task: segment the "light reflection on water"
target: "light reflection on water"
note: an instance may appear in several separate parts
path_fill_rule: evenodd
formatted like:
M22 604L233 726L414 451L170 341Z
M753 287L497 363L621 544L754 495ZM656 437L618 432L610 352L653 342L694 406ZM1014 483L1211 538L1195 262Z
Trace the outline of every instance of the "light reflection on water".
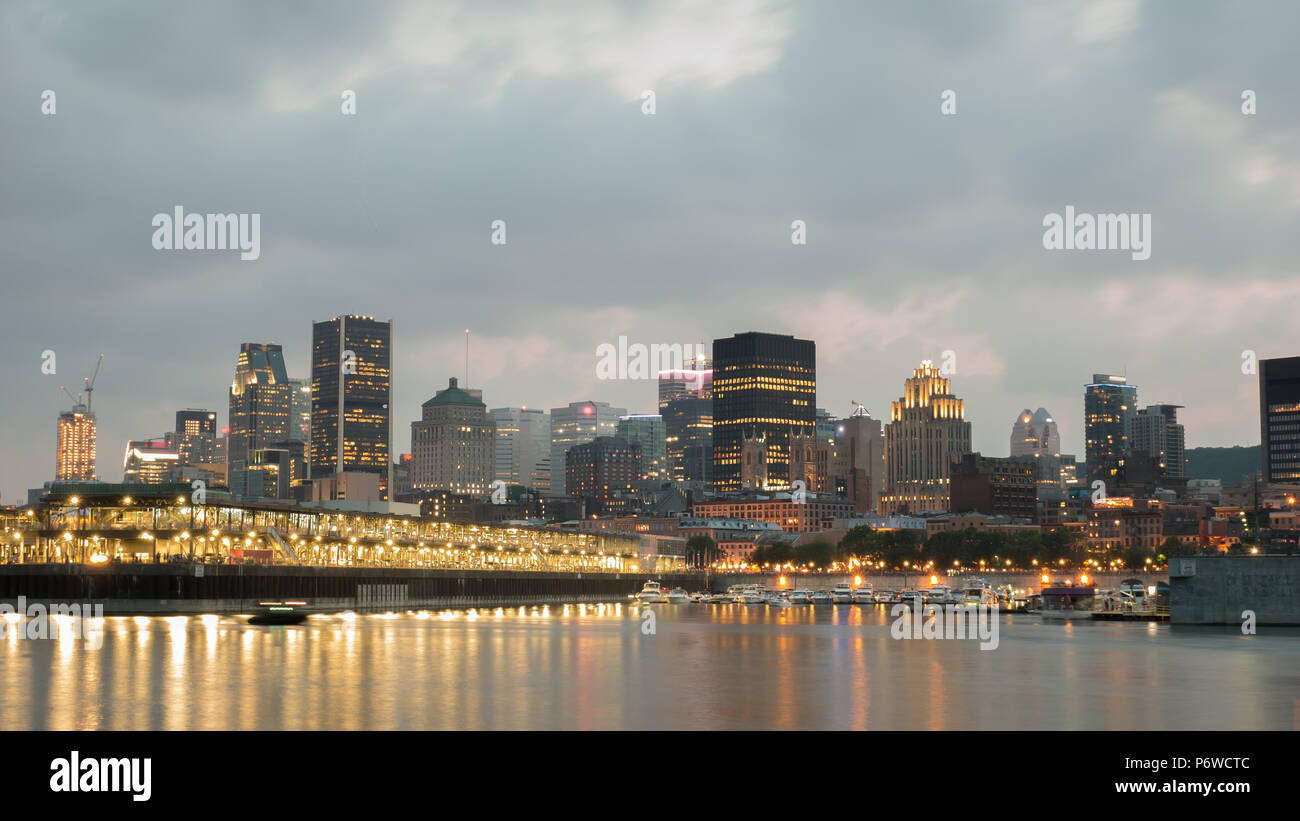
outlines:
M997 650L981 651L976 641L892 640L886 608L847 606L776 608L736 605L658 605L654 635L642 634L641 607L630 603L319 615L298 627L255 627L231 616L105 618L101 650L77 640L0 639L0 727L7 729L920 729L1293 729L1300 684L1300 630L1264 627L1252 638L1237 631L1136 623L1042 623L1034 616L1002 616Z

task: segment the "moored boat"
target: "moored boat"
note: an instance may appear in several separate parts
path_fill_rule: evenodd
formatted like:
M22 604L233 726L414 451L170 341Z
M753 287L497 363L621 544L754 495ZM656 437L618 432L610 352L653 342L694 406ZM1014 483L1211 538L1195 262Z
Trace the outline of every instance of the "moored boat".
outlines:
M811 603L812 592L805 589L795 589L790 592L789 599L792 604L801 605L806 605Z
M669 600L663 591L659 582L653 581L647 581L636 597L642 603L665 603Z
M1064 586L1044 588L1040 592L1040 615L1043 620L1062 620L1091 619L1096 606L1096 590L1090 586Z
M833 602L837 604L848 604L853 602L852 591L851 585L846 582L840 582L833 586L830 594Z
M863 604L872 604L875 602L874 593L870 585L866 585L852 589L851 597L852 603Z
M811 603L814 605L821 605L834 603L830 592L823 590L816 590L811 597Z
M683 588L677 587L669 591L666 596L667 603L679 604L690 603L691 599L690 595Z

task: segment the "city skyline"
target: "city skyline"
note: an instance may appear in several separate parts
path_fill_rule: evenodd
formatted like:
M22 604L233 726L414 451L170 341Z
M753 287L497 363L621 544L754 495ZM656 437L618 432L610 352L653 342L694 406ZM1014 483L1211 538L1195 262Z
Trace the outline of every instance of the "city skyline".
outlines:
M581 25L534 11L505 19L465 6L453 31L416 6L320 11L310 45L247 41L244 12L193 23L159 12L146 27L96 8L63 20L19 7L6 17L0 120L9 148L0 159L12 207L0 213L8 286L0 317L7 343L0 411L0 498L12 502L45 478L63 394L107 354L96 398L102 475L111 475L123 444L165 430L176 407L223 407L229 352L250 339L283 344L291 377L309 374L307 322L349 311L390 318L403 330L395 355L394 419L413 420L432 390L463 369L463 327L472 328L470 381L492 406L558 407L590 396L639 413L653 412L653 386L597 380L594 350L623 336L646 344L706 340L757 329L818 341L819 406L843 417L857 400L883 419L901 373L955 351L954 387L967 402L976 451L1005 453L1006 420L1023 407L1052 409L1067 453L1084 455L1078 391L1091 372L1128 373L1150 401L1183 404L1189 446L1257 444L1256 377L1242 373L1242 352L1280 358L1300 349L1286 306L1299 294L1288 241L1300 197L1300 113L1284 102L1294 54L1286 36L1300 10L1280 6L1263 26L1257 13L1212 6L1191 17L1176 7L1120 2L1070 9L922 8L872 3L786 8L756 1L715 8L610 9ZM260 213L261 254L153 249L151 218L180 206L189 212ZM1043 218L1067 210L1151 214L1152 255L1044 249ZM294 25L287 11L259 9L261 25ZM57 115L40 114L44 89L58 93ZM1242 114L1243 89L1258 93L1258 114ZM58 353L58 374L41 373L42 351ZM356 115L340 113L342 90L356 91ZM492 245L492 221L506 222L508 244ZM806 223L807 245L790 243L793 221ZM956 91L956 114L940 112L944 90ZM657 93L655 114L641 113L645 89ZM192 76L176 72L174 54L185 54Z
M982 436L980 430L971 420L979 418L987 418L991 415L986 408L984 413L978 412L966 402L965 419L971 423L972 437L972 450L991 456L1007 455L1002 451L1009 451L1005 436L1005 424L1001 438L991 431ZM659 389L658 372L652 372L652 378L645 379L610 381L596 381L592 400L572 400L572 404L582 404L588 401L607 402L600 390L601 386L613 385L620 386L625 391L629 388L640 388L647 398L643 403L645 407L657 410L657 393ZM396 459L409 449L409 438L405 433L411 422L418 421L421 417L422 402L416 404L416 408L412 416L408 418L403 416L403 411L398 407L394 409L393 418L394 429L397 434L392 451L392 458ZM105 439L103 413L96 409L99 446L99 456L103 456L105 442L112 444L111 450L115 453L121 450L121 444L129 445L130 441L146 439L157 435L147 423L141 423L136 425L140 430L133 429L130 435L119 444ZM1077 394L1076 388L1075 404L1078 418L1077 426L1072 426L1067 422L1063 424L1060 419L1053 417L1058 426L1066 431L1071 431L1072 427L1077 427L1079 443L1080 460L1082 464L1082 453L1085 449L1083 441L1083 429L1084 405L1083 398ZM0 492L4 493L0 498L8 503L19 501L25 497L27 490L39 487L46 481L50 481L53 477L49 475L40 478L28 487L15 489L11 495L7 488L0 484ZM290 381L305 381L310 385L310 367L306 368L307 377L295 376L295 369L287 364L290 358L288 352L292 345L283 345L279 343L264 343L272 346L283 349L285 362L284 369ZM160 407L157 413L164 418L170 418L185 408L200 407L198 403L186 403L178 401ZM817 408L828 410L833 418L842 419L850 417L853 408L849 408L846 412L837 412L833 409L826 408L821 398L825 386L819 378L816 385ZM219 434L230 426L229 415L224 405L218 405L216 412L218 429ZM1255 431L1258 439L1258 407L1245 408L1248 415L1248 423ZM106 472L100 462L100 481L116 481L116 469L111 466ZM394 395L399 393L399 386L403 381L401 371L394 367L393 374ZM640 411L635 404L626 408L626 412L633 415L652 414L652 411ZM1221 446L1257 446L1259 442L1236 442ZM96 398L102 403L106 393L101 382ZM1063 443L1067 441L1066 433L1062 433L1060 437L1062 442L1062 452L1068 452L1068 447ZM67 407L52 412L55 418L67 413ZM1252 376L1252 392L1257 393L1259 388L1256 378ZM1006 408L1019 404L1008 398ZM486 393L492 388L480 388L476 390ZM960 385L960 377L954 377L952 381ZM435 393L441 388L433 387L428 393ZM857 391L862 394L875 393L879 391ZM1217 446L1196 444L1188 447ZM533 403L521 403L525 406L534 407ZM538 410L545 410L544 405L538 404ZM225 386L225 393L229 391L228 380ZM985 442L987 446L981 449L980 442ZM862 403L869 411L871 406ZM463 341L463 330L461 335L457 337ZM593 364L597 358L593 353ZM1079 386L1086 387L1086 381ZM26 471L33 474L40 471ZM162 430L164 426L154 426ZM761 334L768 331L756 331ZM816 339L811 339L812 342L816 343ZM399 351L401 346L395 346ZM910 368L915 369L914 363ZM113 458L114 465L117 458ZM990 445L989 440L994 440Z

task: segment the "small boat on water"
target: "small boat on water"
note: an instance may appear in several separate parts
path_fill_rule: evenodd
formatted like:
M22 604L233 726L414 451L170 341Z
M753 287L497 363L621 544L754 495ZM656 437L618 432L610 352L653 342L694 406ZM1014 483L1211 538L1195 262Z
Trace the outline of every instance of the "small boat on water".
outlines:
M811 603L812 599L812 591L805 589L797 589L790 592L789 597L791 604L798 605L806 605Z
M683 588L677 587L669 591L666 597L667 603L678 604L691 603L691 596Z
M853 588L851 596L852 602L858 604L873 604L875 600L872 588L868 585L863 587Z
M832 588L831 595L832 601L837 604L848 604L853 602L852 591L851 585L845 581L837 584Z
M873 596L874 601L879 604L890 604L898 601L898 592L890 590L884 590L882 591L876 591Z
M924 605L924 594L919 591L907 589L900 592L898 602L913 608L918 608Z
M655 581L647 581L636 597L641 603L666 603L668 599L661 587L660 583Z
M811 597L811 603L814 605L823 605L832 604L833 600L830 592L823 590L818 590L813 593Z
M790 600L790 594L784 591L769 591L765 597L766 602L769 606L778 607L790 607L794 605Z
M946 585L937 584L931 586L924 596L925 603L930 604L945 604L954 602L954 598L950 587Z
M961 591L960 604L967 605L992 606L996 604L998 599L996 591L987 581L976 579L968 579Z
M767 601L767 591L756 585L751 585L742 590L740 594L741 603L752 605L755 604L765 604Z
M305 601L275 601L273 602L259 602L260 611L249 618L248 625L295 625L300 624L307 619L311 612Z

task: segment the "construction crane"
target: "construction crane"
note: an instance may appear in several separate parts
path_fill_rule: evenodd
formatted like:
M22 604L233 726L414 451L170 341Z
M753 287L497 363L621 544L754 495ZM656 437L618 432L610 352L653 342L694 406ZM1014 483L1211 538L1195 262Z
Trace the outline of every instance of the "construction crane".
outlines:
M86 405L86 412L89 417L92 411L93 392L95 383L105 354L100 353L92 377L84 378L86 385L85 393L87 398Z
M81 393L75 396L68 391L65 386L60 386L60 389L72 400L74 409L81 404Z

